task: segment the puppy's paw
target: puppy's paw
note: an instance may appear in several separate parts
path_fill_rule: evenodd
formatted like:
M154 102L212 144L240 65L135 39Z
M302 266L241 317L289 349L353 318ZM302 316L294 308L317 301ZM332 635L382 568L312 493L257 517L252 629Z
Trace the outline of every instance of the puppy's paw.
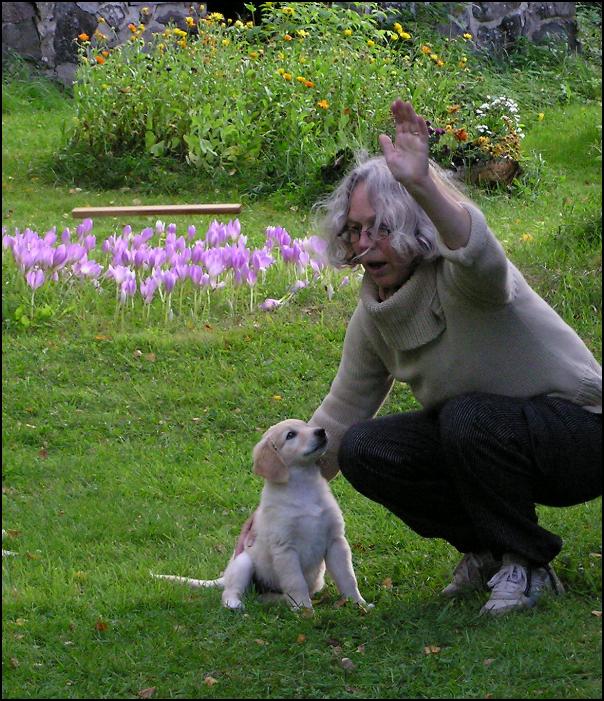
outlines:
M222 601L224 607L230 610L236 611L240 611L244 610L244 606L240 599L234 598L228 598Z

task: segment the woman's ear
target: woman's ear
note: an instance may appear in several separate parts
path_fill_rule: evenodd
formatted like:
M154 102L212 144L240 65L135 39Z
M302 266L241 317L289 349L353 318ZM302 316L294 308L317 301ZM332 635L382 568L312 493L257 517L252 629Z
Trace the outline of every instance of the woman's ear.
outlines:
M253 451L253 472L272 482L279 483L287 483L289 478L289 471L286 465L282 459L273 441L268 438L264 438L255 447Z

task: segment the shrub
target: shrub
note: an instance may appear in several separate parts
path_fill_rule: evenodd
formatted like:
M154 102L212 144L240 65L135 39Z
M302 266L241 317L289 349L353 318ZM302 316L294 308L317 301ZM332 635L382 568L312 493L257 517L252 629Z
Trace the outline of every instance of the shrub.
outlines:
M247 191L272 191L289 187L313 194L335 179L357 149L376 149L378 134L391 128L389 103L397 96L410 100L435 127L450 123L449 106L463 102L468 122L463 125L469 141L482 135L474 129L481 122L469 106L482 101L480 77L474 73L470 56L471 36L424 41L370 3L363 3L364 13L338 4L329 7L316 3L264 3L256 22L231 21L214 12L204 19L188 18L186 29L172 28L146 39L145 25L131 26L131 41L111 51L103 48L104 38L79 36L81 59L75 86L76 115L69 146L70 152L86 153L96 165L115 157L149 157L160 163L184 163L212 181L230 178L250 184ZM451 157L442 150L447 166Z

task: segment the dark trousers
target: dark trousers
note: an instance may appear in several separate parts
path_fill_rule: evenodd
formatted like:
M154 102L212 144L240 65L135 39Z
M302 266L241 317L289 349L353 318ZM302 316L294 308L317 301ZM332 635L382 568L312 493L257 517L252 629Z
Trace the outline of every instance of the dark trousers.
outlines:
M568 506L594 499L602 494L601 417L564 400L548 397L521 399L472 392L450 400L437 410L426 410L382 417L353 425L344 436L338 455L340 470L356 489L369 498L382 504L422 536L444 538L461 552L489 550L498 557L507 552L516 553L537 564L547 564L561 551L562 539L538 525L535 505Z

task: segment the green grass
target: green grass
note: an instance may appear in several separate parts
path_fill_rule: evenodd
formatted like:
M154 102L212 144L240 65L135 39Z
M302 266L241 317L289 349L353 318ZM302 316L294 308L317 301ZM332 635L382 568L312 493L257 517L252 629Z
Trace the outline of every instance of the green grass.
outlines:
M261 482L251 474L250 451L265 427L288 416L308 417L326 393L338 364L346 322L356 302L352 287L328 304L317 291L275 314L213 318L208 325L116 323L104 306L69 311L47 324L25 331L8 322L3 327L3 528L12 529L3 546L19 554L3 560L3 696L7 698L128 698L155 686L155 698L601 698L601 619L591 613L601 610L601 501L564 509L539 508L542 524L560 534L566 545L554 564L569 593L562 599L545 599L536 609L498 621L477 616L483 597L444 603L438 596L458 558L445 542L422 539L338 478L331 484L345 514L360 590L377 607L365 616L352 607L334 608L338 596L331 582L311 619L279 607L263 608L252 595L242 616L222 610L217 591L194 592L150 579L148 570L214 577L224 568L241 523L256 504ZM546 110L546 120L529 128L525 146L543 155L541 181L512 197L502 193L473 193L510 255L544 297L577 329L597 357L601 356L601 257L599 104L571 104ZM56 181L44 167L59 142L62 122L70 118L70 104L63 96L50 106L36 98L3 114L3 224L9 228L73 225L70 209L88 204L214 201L237 200L237 193L193 182L178 194L82 190ZM241 220L254 236L268 224L282 224L299 236L309 229L309 213L276 196L269 200L245 201ZM405 386L397 386L383 412L402 410L415 405ZM3 261L3 295L15 304L19 294L10 262ZM346 656L355 664L351 672L340 666Z

